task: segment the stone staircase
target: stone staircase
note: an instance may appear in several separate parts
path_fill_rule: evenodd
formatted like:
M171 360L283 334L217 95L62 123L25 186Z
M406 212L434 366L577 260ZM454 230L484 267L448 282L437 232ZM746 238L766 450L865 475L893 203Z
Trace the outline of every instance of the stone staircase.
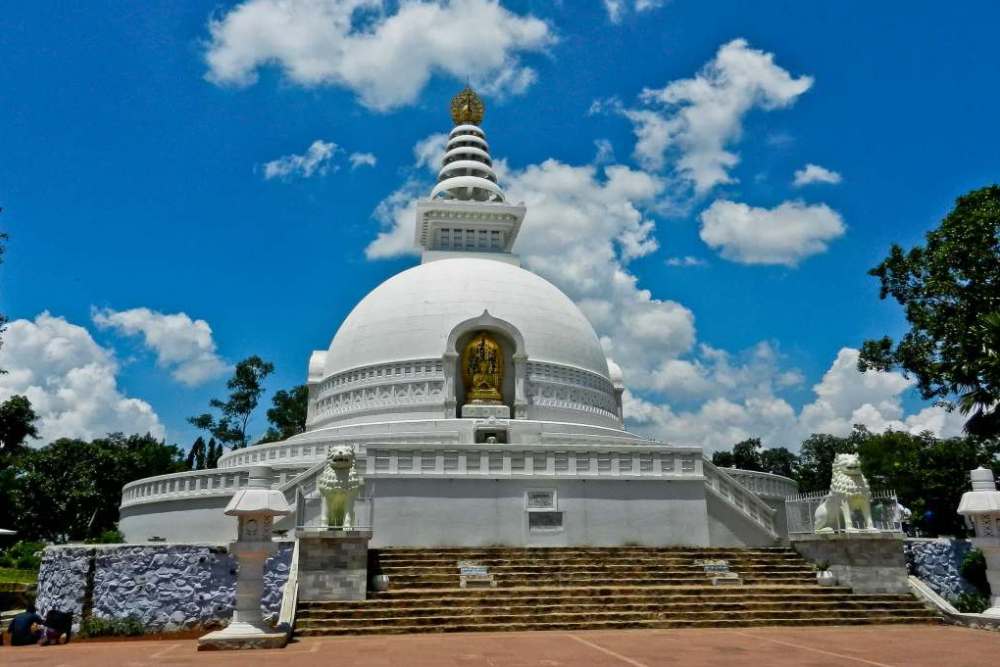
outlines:
M355 602L321 601L299 603L295 632L301 636L321 635L522 630L553 630L891 623L934 623L939 618L910 595L855 595L847 588L817 586L814 568L791 549L615 548L580 548L388 549L372 552L372 573L390 575L390 590L369 593L369 600ZM459 560L486 566L498 584L496 588L459 588ZM712 585L701 560L723 558L742 581L742 585Z

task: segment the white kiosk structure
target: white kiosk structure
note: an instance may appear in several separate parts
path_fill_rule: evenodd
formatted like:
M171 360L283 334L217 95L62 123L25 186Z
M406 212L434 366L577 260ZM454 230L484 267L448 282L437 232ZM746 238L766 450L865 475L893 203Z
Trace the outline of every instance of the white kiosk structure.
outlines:
M987 569L986 575L992 593L991 606L982 614L991 617L1000 618L1000 493L997 489L992 470L981 466L970 472L972 490L963 494L958 510L975 531L975 535L971 540L975 546L982 550L986 561Z

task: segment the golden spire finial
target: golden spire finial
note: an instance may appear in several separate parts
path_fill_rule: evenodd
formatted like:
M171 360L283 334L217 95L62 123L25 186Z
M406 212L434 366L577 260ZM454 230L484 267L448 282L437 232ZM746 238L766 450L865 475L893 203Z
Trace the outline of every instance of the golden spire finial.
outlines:
M482 121L485 110L485 105L479 96L468 85L452 99L450 109L452 119L456 125L470 124L475 125L480 125Z

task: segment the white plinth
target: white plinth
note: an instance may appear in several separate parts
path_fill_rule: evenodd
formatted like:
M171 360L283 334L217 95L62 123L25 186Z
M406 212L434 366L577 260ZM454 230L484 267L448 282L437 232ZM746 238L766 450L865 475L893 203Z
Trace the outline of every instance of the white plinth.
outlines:
M499 404L484 404L470 403L462 406L461 414L463 418L487 419L491 417L498 419L510 419L510 410L507 405Z
M277 648L282 648L287 644L288 636L285 632L268 631L245 622L234 621L224 629L206 634L198 639L198 650L231 650Z

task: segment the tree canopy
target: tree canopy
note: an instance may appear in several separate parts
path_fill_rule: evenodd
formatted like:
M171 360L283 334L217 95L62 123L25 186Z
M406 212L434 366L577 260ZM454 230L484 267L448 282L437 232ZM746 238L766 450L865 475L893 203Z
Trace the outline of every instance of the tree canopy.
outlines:
M732 451L718 451L712 454L712 462L716 465L722 467L734 467L745 470L761 471L788 477L794 477L797 463L797 457L785 447L764 449L760 438L750 438L735 444Z
M304 385L299 385L289 390L279 390L272 396L272 407L266 413L270 426L260 442L271 442L283 440L305 431L308 403L308 387Z
M39 539L56 542L83 540L96 537L115 528L118 518L122 485L141 478L186 470L183 452L177 447L158 440L148 434L127 436L116 433L90 441L75 439L60 439L44 447L26 450L16 457L10 468L13 474L4 480L9 485L5 489L11 510L7 519L22 539Z
M20 451L28 438L39 438L36 424L38 416L33 409L30 401L26 396L14 395L0 405L0 466L4 465L5 461Z
M219 412L217 416L207 413L188 418L189 423L200 429L206 430L223 445L227 445L235 449L246 447L249 441L249 435L247 429L249 419L255 410L264 391L264 381L274 370L273 364L253 355L237 363L233 375L226 383L230 393L227 400L214 399L210 400L210 406Z
M893 297L903 308L910 328L897 343L887 336L863 343L858 365L860 370L897 368L916 378L918 387L924 399L936 399L969 415L965 428L969 434L991 437L1000 435L1000 186L994 185L968 193L959 198L954 209L943 219L939 227L927 233L925 246L917 245L907 251L894 244L887 258L868 273L881 281L880 298Z

